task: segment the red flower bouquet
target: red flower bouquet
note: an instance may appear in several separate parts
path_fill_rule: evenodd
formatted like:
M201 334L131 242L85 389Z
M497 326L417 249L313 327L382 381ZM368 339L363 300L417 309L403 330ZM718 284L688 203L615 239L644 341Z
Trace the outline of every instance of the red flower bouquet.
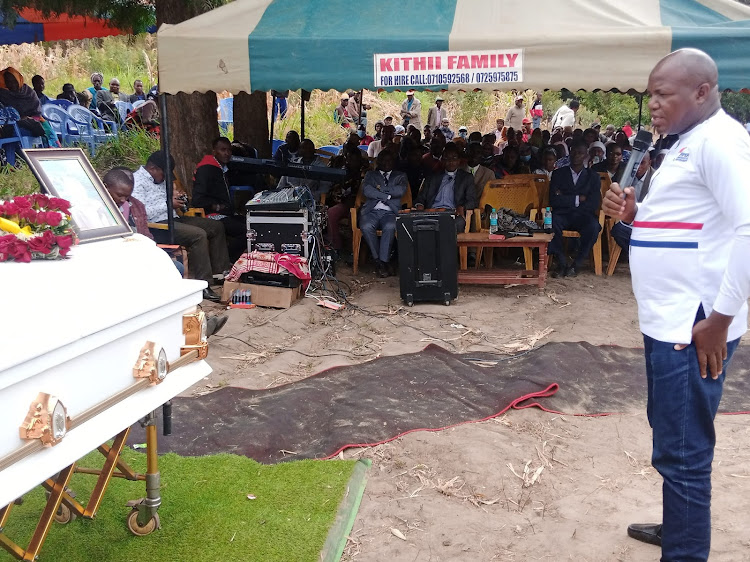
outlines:
M38 193L28 196L19 196L9 201L0 201L0 262L11 260L22 262L29 262L33 259L57 259L65 257L76 240L71 226L70 205L68 201Z

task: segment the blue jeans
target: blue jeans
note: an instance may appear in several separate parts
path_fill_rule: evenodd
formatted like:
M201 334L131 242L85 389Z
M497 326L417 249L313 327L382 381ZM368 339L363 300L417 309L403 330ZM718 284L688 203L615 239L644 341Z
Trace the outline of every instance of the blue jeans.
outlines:
M360 217L360 229L374 259L387 263L390 258L392 244L395 238L396 224L396 214L390 210L374 209L368 213L363 213ZM378 242L377 230L381 230L380 242Z
M532 130L539 128L541 124L541 117L538 117L536 116L532 118Z
M727 344L728 356L719 379L713 380L709 374L705 380L701 378L694 344L680 351L674 350L674 343L662 342L644 335L648 391L647 414L653 433L652 464L663 478L662 562L675 561L704 561L708 559L711 535L710 501L711 497L711 468L716 440L714 422L721 396L728 363L739 342L739 338ZM696 318L696 322L704 318L702 307Z

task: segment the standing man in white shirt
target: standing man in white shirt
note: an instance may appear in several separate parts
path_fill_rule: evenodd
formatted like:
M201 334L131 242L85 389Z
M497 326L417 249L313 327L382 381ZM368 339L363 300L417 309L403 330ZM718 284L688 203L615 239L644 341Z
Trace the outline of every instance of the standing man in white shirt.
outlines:
M437 129L442 125L442 121L447 118L447 112L442 106L444 101L442 97L438 96L435 100L435 106L429 108L427 118L427 124L430 128L431 131Z
M523 105L524 99L522 95L518 95L515 99L514 104L507 112L505 120L505 124L510 128L512 128L516 131L523 129L523 120L527 114Z
M573 99L569 103L568 105L563 104L556 112L553 116L551 122L551 129L570 127L575 127L576 118L576 114L581 104L577 100Z
M653 432L652 464L663 477L663 523L628 526L630 537L662 546L662 560L708 560L711 534L711 467L716 439L714 425L729 361L747 327L747 300L750 295L750 165L750 139L741 125L721 110L717 66L707 54L694 49L680 49L663 58L651 72L648 84L652 122L658 133L680 135L652 179L647 198L636 205L635 190L613 183L604 200L604 212L632 224L630 260L634 292L638 303L640 327L644 335L648 389L647 413Z
M410 125L415 126L418 130L422 131L421 114L421 101L415 97L415 90L407 90L407 99L402 102L400 113L403 120L402 125L405 129Z

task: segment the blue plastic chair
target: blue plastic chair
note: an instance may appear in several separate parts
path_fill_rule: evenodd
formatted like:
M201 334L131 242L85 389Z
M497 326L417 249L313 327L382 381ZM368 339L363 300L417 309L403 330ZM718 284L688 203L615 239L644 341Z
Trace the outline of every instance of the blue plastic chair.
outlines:
M272 143L272 157L273 157L278 149L285 141L280 139L273 139L271 145Z
M120 120L123 125L126 120L128 115L133 109L133 104L129 102L121 101L116 101L115 104L118 110L120 116Z
M48 104L55 105L61 107L66 110L69 106L75 105L74 103L68 100L64 99L57 99L53 100L49 100L47 104L44 105L50 105Z
M6 124L12 126L16 134L16 136L20 138L22 148L27 149L38 147L44 147L45 143L43 138L38 136L32 136L29 134L24 134L22 127L18 125L18 121L21 119L20 115L16 109L6 105L5 110L7 119Z
M327 146L323 146L318 148L318 150L324 151L330 153L334 155L338 155L340 152L342 147L340 146L333 145L329 145Z
M88 145L91 155L95 155L96 142L93 127L88 123L77 121L67 112L61 106L50 104L45 104L42 108L42 113L45 119L49 122L53 129L59 137L63 146L71 146L77 144L75 143Z
M71 105L67 110L68 114L72 117L76 124L89 124L86 128L93 135L94 141L97 146L104 144L113 138L117 136L118 125L113 122L104 120L93 113L88 109L79 105Z
M219 101L219 127L225 131L228 129L228 126L233 124L233 96L228 98L224 98Z
M15 166L16 158L16 151L21 149L21 139L18 135L13 137L0 138L0 148L5 148L6 157L7 161L10 166ZM9 119L4 107L0 103L0 129L7 124L10 124Z

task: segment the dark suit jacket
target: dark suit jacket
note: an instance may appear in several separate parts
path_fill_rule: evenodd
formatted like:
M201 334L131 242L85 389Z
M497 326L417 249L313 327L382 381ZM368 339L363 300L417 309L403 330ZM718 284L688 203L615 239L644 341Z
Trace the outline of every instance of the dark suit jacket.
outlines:
M643 184L641 188L640 196L638 200L639 203L643 201L643 200L647 194L650 187L650 182L654 172L654 169L650 167L646 173L643 179Z
M566 166L553 171L550 182L550 204L554 212L568 212L580 210L593 214L599 209L601 197L601 179L597 172L587 168L583 168L576 184L574 185L570 167ZM576 196L585 196L586 200L580 202L578 207L574 206Z
M612 178L611 177L612 182L619 183L622 177L626 164L623 162L621 162L617 170ZM607 165L607 161L602 161L592 166L592 170L596 172L601 173L608 172Z
M380 200L384 203L396 214L400 209L400 202L401 198L405 193L408 186L408 181L405 173L395 170L392 171L389 176L388 184L386 187L381 171L376 170L367 172L362 182L362 186L363 194L366 199L361 208L361 213L366 214L372 211Z
M459 168L456 172L454 187L454 203L456 208L463 207L466 209L475 209L478 205L474 183L474 179L471 173ZM431 208L437 198L444 174L445 173L436 173L425 180L424 186L418 195L414 205L421 204L426 208Z

